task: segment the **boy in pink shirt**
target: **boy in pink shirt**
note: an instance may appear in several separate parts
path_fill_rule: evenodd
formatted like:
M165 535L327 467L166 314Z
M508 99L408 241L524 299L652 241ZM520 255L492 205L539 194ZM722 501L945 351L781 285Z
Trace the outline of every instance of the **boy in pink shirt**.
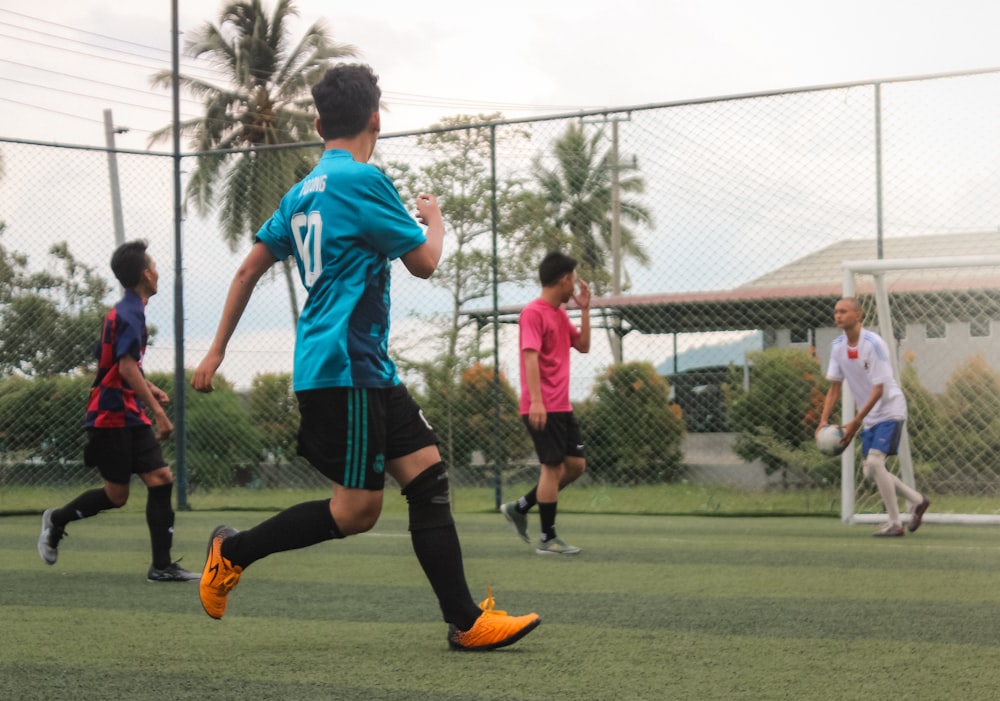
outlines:
M540 297L527 304L519 317L521 390L520 412L534 443L541 467L537 486L516 501L501 505L501 511L523 541L529 542L526 513L538 504L541 523L541 538L535 552L542 555L570 555L580 553L580 548L567 544L556 536L555 523L559 491L582 475L586 467L582 437L569 400L570 348L586 354L590 348L589 288L586 282L575 277L576 260L562 253L552 252L545 256L538 269L542 290ZM579 329L572 324L563 306L572 297L581 311L581 324ZM573 295L578 281L580 289L579 295Z

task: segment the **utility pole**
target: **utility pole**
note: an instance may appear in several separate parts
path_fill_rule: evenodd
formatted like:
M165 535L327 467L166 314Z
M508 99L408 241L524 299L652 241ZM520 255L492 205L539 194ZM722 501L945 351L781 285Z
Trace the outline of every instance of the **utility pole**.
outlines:
M634 161L631 165L623 165L620 158L619 143L619 122L628 120L631 116L627 115L625 117L617 116L610 118L612 129L612 144L610 162L612 197L611 245L612 252L612 295L618 297L622 291L622 250L620 218L621 214L621 202L620 171L633 169L637 167ZM620 317L615 315L610 319L611 333L610 340L613 364L623 363L623 331Z
M103 112L105 131L113 217L114 231L116 248L124 243L124 230L120 186L117 161L117 152L115 142L115 134L127 133L130 129L122 127L113 127L112 110L106 108Z

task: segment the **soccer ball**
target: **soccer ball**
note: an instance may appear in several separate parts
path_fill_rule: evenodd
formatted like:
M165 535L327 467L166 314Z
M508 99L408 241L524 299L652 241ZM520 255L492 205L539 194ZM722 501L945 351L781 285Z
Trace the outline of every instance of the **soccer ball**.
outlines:
M840 455L844 450L844 446L840 445L845 433L840 426L828 425L822 428L816 436L816 445L820 452L826 455L833 456Z

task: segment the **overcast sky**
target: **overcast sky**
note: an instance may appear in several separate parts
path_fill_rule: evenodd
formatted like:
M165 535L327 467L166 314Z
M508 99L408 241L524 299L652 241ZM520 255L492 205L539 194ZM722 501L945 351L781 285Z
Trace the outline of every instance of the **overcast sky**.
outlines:
M831 84L1000 67L1000 2L985 0L658 0L506 0L502 3L377 1L365 3L335 3L328 0L298 0L300 16L295 35L322 18L336 41L353 44L380 75L384 96L383 133L419 130L451 115L500 112L513 118L642 105ZM0 137L93 146L105 145L103 110L112 109L115 125L130 130L115 137L119 149L147 150L150 133L171 122L170 93L150 88L150 75L170 67L171 23L169 0L126 2L119 0L0 0ZM221 298L236 260L216 238L200 241L188 239L188 365L196 364L210 337L219 311L196 307L199 301ZM263 349L280 349L264 365L270 369L289 365L290 326L281 311L281 327L276 341L256 337L246 322L232 345L226 374L244 384L261 366ZM170 225L163 217L144 217L133 193L127 192L131 204L125 224L130 234L158 240L157 255L168 270ZM161 328L158 344L147 358L155 370L172 368L172 300L166 294L153 305L151 320ZM216 18L222 5L214 0L180 1L180 31L190 31ZM23 251L43 244L14 212L7 212L13 249ZM284 311L284 289L276 283L257 295L261 308ZM183 58L182 72L211 77L209 66ZM182 100L182 116L194 117L202 113L196 100ZM245 372L236 362L236 345L249 348ZM659 345L646 354L658 364L669 352ZM629 339L629 354L642 356L636 340ZM197 286L207 280L218 287L211 293ZM161 142L152 148L168 152L170 144ZM515 373L516 361L506 360L508 371ZM77 241L75 251L93 252ZM212 266L213 275L194 266Z
M380 75L387 106L382 125L386 133L422 128L447 115L500 111L510 117L572 112L583 109L640 105L714 96L1000 66L1000 3L983 0L621 0L510 0L490 4L464 1L333 3L328 0L299 0L300 18L296 33L322 18L337 41L353 44ZM77 144L104 145L103 109L112 109L115 124L131 130L116 137L118 148L147 149L149 132L170 122L170 96L150 89L147 77L170 64L170 3L166 1L124 3L119 0L46 0L40 3L0 0L0 136ZM215 20L222 2L181 0L179 10L181 32ZM197 102L184 101L182 113L198 115ZM205 70L185 59L181 71Z

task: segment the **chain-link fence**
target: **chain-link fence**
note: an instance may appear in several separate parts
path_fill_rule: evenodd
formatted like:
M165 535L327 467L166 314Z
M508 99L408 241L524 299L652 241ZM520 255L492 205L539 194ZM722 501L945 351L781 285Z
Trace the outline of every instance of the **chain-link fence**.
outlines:
M382 137L374 156L410 203L420 190L439 194L448 232L443 265L430 281L411 278L399 263L394 269L392 354L437 432L455 484L498 489L533 479L538 468L518 412L517 312L539 292L534 270L546 249L559 248L577 257L594 291L592 352L573 356L571 395L587 442L589 484L699 484L759 494L761 511L774 509L770 498L796 491L837 498L840 463L820 456L811 443L825 386L823 377L845 260L1000 253L1000 144L992 136L1000 117L1000 73L981 73L746 96L526 121L450 122L447 129ZM81 467L82 422L100 316L119 292L107 264L116 244L108 172L116 162L126 238L146 238L160 271L160 290L146 309L153 335L145 360L145 372L173 396L175 363L193 369L209 346L232 273L250 246L252 226L244 225L227 243L224 233L272 211L288 183L289 164L318 158L317 144L227 155L228 163L244 162L247 180L219 179L204 211L188 206L181 228L182 264L176 260L172 157L163 154L89 149L0 140L0 323L0 508L41 508L53 487L93 484L97 476ZM898 330L919 479L963 500L962 511L991 510L974 500L997 491L1000 308L1000 275L990 270L940 272L932 285L916 274L900 274L889 292L901 315ZM260 285L231 344L221 372L228 384L209 396L184 392L184 456L168 441L168 460L182 468L184 498L197 507L200 496L221 489L323 488L325 482L295 455L297 409L290 389L294 320L305 292L280 264ZM210 155L187 155L180 159L186 184Z

